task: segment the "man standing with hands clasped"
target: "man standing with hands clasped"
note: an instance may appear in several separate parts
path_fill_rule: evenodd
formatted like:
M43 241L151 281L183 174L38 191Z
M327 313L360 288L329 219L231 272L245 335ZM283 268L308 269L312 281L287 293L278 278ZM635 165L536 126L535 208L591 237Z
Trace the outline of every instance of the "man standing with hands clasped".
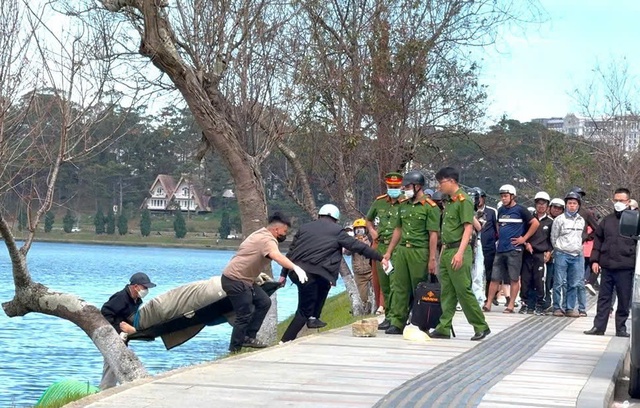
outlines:
M440 279L442 290L441 298L442 314L440 321L434 330L428 333L429 337L449 339L457 303L459 302L466 319L474 328L475 334L471 337L472 341L482 340L491 332L480 307L471 289L471 268L473 257L469 244L472 232L474 217L474 206L469 197L458 185L459 172L451 167L446 167L439 170L435 176L439 184L439 190L451 197L445 203L442 226L442 248L440 264Z

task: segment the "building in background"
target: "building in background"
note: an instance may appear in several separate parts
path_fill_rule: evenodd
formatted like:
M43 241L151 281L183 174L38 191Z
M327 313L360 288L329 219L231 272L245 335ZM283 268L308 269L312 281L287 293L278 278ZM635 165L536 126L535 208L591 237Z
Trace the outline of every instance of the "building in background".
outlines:
M152 185L149 191L150 196L145 199L141 207L153 211L168 211L179 208L182 212L190 212L199 213L211 211L210 202L211 197L204 194L201 187L191 182L189 178L183 175L177 183L171 175L158 175Z

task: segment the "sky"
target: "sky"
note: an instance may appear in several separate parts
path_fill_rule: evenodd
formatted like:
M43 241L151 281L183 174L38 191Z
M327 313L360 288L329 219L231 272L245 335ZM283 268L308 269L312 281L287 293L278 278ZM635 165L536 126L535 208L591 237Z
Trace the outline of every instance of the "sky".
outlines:
M524 31L505 34L503 42L495 47L485 49L481 81L488 86L488 123L495 123L503 115L523 122L542 117L562 117L569 113L580 113L575 98L574 89L585 89L594 78L593 70L598 66L607 67L614 61L622 61L625 57L631 74L640 75L640 0L539 0L545 12L545 23L528 25Z

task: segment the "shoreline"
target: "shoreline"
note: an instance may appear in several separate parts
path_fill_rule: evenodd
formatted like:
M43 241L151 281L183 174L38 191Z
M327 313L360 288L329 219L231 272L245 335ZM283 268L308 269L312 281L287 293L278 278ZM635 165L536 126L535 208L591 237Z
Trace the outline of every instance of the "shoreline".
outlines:
M82 244L93 245L116 246L148 247L171 248L201 249L202 250L214 250L237 251L238 246L225 245L205 244L202 245L189 243L182 244L178 243L142 242L120 241L83 240L82 239L68 240L35 237L33 242L61 243L64 244Z

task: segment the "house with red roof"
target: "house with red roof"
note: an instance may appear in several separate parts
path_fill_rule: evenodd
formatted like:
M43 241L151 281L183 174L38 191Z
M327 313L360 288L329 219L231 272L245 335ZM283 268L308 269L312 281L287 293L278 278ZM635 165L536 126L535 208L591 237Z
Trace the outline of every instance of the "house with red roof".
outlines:
M200 186L192 182L188 177L183 175L176 184L173 176L161 174L157 176L149 191L149 196L144 201L141 207L157 212L171 211L178 208L184 212L210 212L210 196L205 194Z

